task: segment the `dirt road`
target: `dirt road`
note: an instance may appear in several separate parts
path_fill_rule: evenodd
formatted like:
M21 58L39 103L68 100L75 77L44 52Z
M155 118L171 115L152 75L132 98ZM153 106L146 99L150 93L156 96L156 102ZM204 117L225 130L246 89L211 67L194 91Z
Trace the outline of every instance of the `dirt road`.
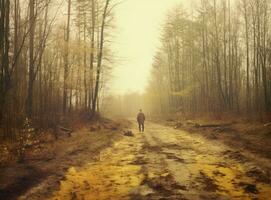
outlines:
M56 199L63 200L67 199L106 200L122 200L129 199L136 200L144 199L148 200L157 199L194 199L204 199L208 200L213 199L259 199L266 200L271 199L271 192L270 173L266 171L270 168L268 160L257 158L251 159L251 155L247 155L223 145L215 141L211 141L197 135L192 135L187 132L160 125L153 123L147 123L145 133L138 133L135 122L133 126L134 137L124 137L112 146L101 152L99 160L88 163L81 167L75 166L71 166L65 176L65 179L61 181L59 189L55 191L50 199ZM30 198L35 192L35 187L26 196L22 196L20 199ZM38 188L43 188L42 183Z

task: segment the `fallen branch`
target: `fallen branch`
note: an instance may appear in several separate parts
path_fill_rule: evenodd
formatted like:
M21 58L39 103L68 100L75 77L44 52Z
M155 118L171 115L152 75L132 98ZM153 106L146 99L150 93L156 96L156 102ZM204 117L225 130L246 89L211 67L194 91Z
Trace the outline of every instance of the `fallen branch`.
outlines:
M198 129L199 128L206 128L211 127L209 128L216 127L214 128L219 127L224 127L232 125L232 123L226 123L224 124L201 124L203 125L197 124Z
M72 130L61 126L58 126L59 129L66 132L72 132Z
M58 132L61 132L59 133L64 132L66 135L67 133L69 137L71 137L71 133L74 132L72 130L61 126L57 126L57 130L59 130L55 132L55 138L58 139Z
M265 127L271 126L271 122L264 124L264 128Z

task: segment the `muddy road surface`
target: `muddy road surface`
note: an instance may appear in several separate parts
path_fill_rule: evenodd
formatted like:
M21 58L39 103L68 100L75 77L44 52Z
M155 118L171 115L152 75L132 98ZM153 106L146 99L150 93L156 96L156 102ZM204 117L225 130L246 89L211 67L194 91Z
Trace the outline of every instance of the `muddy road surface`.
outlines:
M214 140L208 140L198 135L153 123L147 123L145 133L139 133L134 122L132 130L135 136L127 137L125 136L100 153L100 157L96 161L90 162L82 166L72 166L68 169L64 179L59 182L59 187L54 191L49 199L54 200L124 200L128 199L137 200L176 200L189 199L193 200L202 199L208 200L215 199L238 199L243 200L250 199L271 200L270 165L270 160L265 160L228 147ZM42 199L44 197L35 195L35 191L40 190L47 184L42 182L39 186L33 188L19 199Z

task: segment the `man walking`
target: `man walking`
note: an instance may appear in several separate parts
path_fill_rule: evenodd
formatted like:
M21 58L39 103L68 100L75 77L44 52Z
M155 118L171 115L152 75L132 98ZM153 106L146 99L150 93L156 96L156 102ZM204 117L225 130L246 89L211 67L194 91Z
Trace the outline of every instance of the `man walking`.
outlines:
M140 109L138 114L137 117L137 121L139 126L139 130L140 132L144 132L144 126L145 116L143 112L142 113L142 109Z

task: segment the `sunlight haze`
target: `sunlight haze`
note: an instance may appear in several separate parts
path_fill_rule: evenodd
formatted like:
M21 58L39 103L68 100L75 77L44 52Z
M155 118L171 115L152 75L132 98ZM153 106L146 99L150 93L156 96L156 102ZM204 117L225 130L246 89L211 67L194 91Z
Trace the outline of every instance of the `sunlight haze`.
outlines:
M115 11L116 15L116 31L114 41L114 52L118 61L113 73L112 88L113 93L121 94L129 92L138 92L142 93L147 85L149 73L152 65L152 60L159 43L162 25L168 10L174 6L180 4L184 4L182 0L126 0L117 6Z

